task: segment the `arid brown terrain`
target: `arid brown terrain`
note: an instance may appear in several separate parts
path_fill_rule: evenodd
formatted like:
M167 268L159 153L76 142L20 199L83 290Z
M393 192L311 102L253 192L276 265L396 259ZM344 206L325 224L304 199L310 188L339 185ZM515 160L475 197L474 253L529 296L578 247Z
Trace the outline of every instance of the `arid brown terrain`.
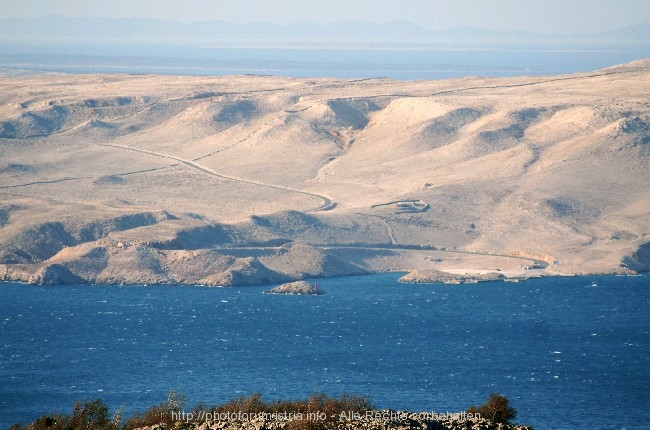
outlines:
M623 273L650 270L650 60L645 60L589 73L550 77L474 78L434 81L307 79L259 76L204 77L33 73L4 70L0 79L0 279L48 283L183 283L221 285L277 283L310 277L358 274L381 270L499 271L506 274Z

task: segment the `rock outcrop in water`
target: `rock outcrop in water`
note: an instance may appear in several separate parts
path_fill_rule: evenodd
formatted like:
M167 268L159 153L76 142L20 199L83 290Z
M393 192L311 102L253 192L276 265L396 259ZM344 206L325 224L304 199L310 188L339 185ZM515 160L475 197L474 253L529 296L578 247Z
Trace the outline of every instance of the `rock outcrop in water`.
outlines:
M410 272L399 279L400 282L409 283L440 283L451 284L472 283L490 281L497 281L507 279L502 273L493 272L478 274L467 274L461 275L435 270L418 270Z
M305 281L296 281L294 282L286 283L266 291L266 293L273 294L300 295L322 295L326 293L315 284L311 284Z

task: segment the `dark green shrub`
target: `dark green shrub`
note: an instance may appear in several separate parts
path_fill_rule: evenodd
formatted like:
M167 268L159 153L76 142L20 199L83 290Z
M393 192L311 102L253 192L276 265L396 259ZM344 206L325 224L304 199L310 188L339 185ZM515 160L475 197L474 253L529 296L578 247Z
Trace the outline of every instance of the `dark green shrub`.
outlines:
M11 427L14 430L118 430L118 427L109 418L108 408L104 404L100 398L95 400L83 403L77 402L74 407L72 415L67 415L59 414L42 416L32 423L24 427L17 424Z
M516 417L517 413L515 409L509 404L509 400L504 396L496 394L490 394L488 401L483 405L479 407L471 406L473 407L468 408L467 413L475 414L479 413L481 417L492 421L496 423L502 423L507 424Z

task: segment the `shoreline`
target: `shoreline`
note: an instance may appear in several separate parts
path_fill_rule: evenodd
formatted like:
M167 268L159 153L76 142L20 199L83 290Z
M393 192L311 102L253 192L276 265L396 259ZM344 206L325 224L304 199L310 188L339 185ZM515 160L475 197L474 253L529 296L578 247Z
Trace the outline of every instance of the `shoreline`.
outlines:
M133 287L137 288L158 287L195 287L228 289L232 288L253 287L264 287L275 286L269 290L265 290L263 294L272 295L304 295L299 293L283 293L271 292L271 290L288 284L351 277L370 277L385 274L401 275L397 282L414 285L423 284L442 284L446 285L475 284L489 282L516 283L524 282L531 279L585 277L640 277L647 276L648 272L620 273L574 273L568 274L540 269L536 270L528 276L510 273L503 273L504 277L497 279L488 279L482 276L489 273L500 273L491 271L478 269L450 269L437 271L399 270L389 270L370 272L362 274L347 274L325 277L309 277L283 283L265 283L242 285L215 285L195 283L150 283L146 284L128 283L94 283L38 284L24 280L0 279L0 283L8 283L19 284L30 287L68 286L109 287ZM449 280L439 279L429 279L429 277L436 276L435 272L450 275ZM411 281L400 279L415 272L419 276Z

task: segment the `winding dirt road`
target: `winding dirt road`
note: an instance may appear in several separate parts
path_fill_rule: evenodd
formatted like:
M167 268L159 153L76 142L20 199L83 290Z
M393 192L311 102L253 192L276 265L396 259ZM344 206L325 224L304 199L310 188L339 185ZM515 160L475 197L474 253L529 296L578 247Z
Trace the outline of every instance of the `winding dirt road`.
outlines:
M302 209L307 212L315 212L331 210L336 206L336 203L326 196L318 194L283 186L266 183L222 174L198 163L194 160L190 160L178 157L173 155L131 147L123 145L116 145L104 143L96 143L96 145L121 149L145 154L157 157L173 160L209 175L222 179L263 187L295 193L319 199L323 202L319 206L312 208Z

